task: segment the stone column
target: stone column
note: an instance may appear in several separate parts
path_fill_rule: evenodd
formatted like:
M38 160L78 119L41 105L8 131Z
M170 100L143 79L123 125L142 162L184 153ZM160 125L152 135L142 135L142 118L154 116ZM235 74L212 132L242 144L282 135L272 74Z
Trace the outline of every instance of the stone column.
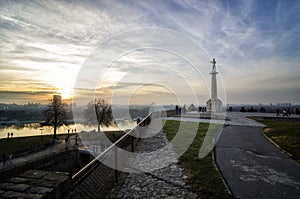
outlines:
M218 99L217 96L217 84L216 75L219 73L215 71L210 73L211 75L211 99L214 101Z
M211 94L210 98L207 102L207 111L212 112L222 112L222 101L218 99L217 92L217 82L216 75L219 73L216 70L216 62L214 58L212 62L211 62L213 65L212 71L209 73L211 76Z

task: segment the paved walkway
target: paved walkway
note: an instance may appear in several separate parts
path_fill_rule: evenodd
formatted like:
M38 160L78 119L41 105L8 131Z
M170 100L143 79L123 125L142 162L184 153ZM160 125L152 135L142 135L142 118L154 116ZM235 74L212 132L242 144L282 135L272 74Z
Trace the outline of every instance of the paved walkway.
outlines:
M276 117L276 114L264 113L251 113L230 112L226 113L228 120L202 119L196 118L194 113L188 113L184 118L172 117L167 119L175 120L201 122L205 122L221 124L226 124L221 133L218 141L216 145L216 162L232 193L235 198L279 198L300 198L300 164L290 158L276 147L263 136L262 131L264 125L248 118L249 116ZM300 118L300 115L292 115L288 118Z
M235 198L275 198L300 198L300 165L295 161L290 159L287 155L283 153L265 138L262 134L262 127L242 126L228 126L224 128L220 138L216 146L216 161L227 183Z
M0 170L4 172L5 171L16 167L21 166L29 162L35 161L38 159L43 158L45 157L65 150L66 145L63 141L62 143L57 144L54 146L49 148L23 157L15 158L12 159L11 163L8 162L8 160L4 166L2 161L1 163L0 161ZM75 142L75 138L74 140L75 135L71 135L70 143L69 146L73 146Z
M265 125L248 118L246 118L252 116L267 117L276 117L276 114L272 113L250 113L232 112L220 113L217 115L221 116L225 116L226 114L227 119L211 119L199 118L199 113L197 112L188 112L181 116L175 117L169 117L165 119L170 120L188 121L197 122L213 123L218 124L233 125L246 126L257 126L264 127ZM287 118L299 118L300 120L300 115L292 115Z

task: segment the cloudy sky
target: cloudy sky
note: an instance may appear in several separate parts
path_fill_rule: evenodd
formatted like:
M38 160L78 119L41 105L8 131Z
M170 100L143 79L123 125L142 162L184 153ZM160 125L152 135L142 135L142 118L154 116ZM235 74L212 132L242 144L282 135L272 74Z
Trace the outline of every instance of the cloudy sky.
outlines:
M64 99L70 101L71 97L82 100L95 94L108 99L115 99L114 103L148 104L152 102L161 103L188 103L192 102L205 103L209 96L211 60L214 56L217 61L219 97L226 103L257 103L300 102L300 22L300 2L296 0L262 1L207 0L187 1L183 0L163 1L154 0L148 1L108 1L102 0L90 1L8 1L2 0L0 6L0 103L9 103L46 102L53 93L61 93Z

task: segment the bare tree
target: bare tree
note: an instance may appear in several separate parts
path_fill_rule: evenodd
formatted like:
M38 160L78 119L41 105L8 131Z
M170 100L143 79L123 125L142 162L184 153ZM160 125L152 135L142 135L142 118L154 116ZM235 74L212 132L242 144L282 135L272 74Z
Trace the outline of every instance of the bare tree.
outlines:
M63 105L61 101L61 97L59 95L55 95L54 94L53 99L50 100L49 108L46 110L46 114L47 122L48 123L53 126L54 132L54 139L56 139L57 132L57 128L65 123L65 110Z
M89 102L85 111L85 115L87 124L96 124L98 128L98 132L100 132L100 127L104 125L108 127L109 125L113 123L113 119L111 107L104 99L100 98L97 98L93 101Z

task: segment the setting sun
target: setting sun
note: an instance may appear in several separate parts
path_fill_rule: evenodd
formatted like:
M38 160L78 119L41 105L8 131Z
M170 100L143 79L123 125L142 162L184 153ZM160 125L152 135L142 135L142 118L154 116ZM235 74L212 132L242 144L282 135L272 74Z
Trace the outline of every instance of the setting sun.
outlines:
M73 89L71 88L65 88L58 90L58 94L59 92L62 97L62 99L69 100L67 99L72 99L73 95Z

